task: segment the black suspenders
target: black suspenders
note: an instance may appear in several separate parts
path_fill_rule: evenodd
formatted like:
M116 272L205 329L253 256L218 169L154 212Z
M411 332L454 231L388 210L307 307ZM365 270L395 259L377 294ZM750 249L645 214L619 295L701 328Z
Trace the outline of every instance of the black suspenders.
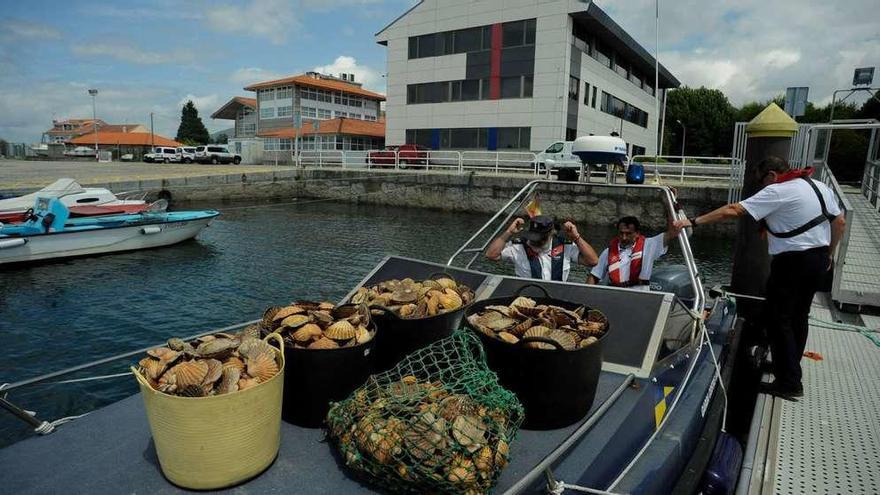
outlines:
M767 226L767 232L778 238L790 238L801 234L825 222L833 220L835 216L829 213L823 196L813 181L807 177L799 177L808 183L816 195L819 201L822 213L805 224L790 231L779 233L773 232Z

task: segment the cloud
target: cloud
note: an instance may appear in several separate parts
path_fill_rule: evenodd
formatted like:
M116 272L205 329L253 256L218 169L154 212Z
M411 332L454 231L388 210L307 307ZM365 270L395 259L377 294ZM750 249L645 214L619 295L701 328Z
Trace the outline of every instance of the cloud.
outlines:
M287 38L289 32L299 27L299 22L295 14L296 6L293 0L252 0L244 5L227 5L211 6L206 16L208 26L216 31L249 35L267 39L274 44L282 44Z
M302 4L303 8L316 11L329 11L345 7L362 6L382 4L383 0L302 0Z
M822 104L829 101L834 89L849 87L855 66L880 66L880 30L875 16L867 13L876 11L876 0L850 0L846 2L828 2L820 0L738 0L734 6L726 0L677 0L673 2L660 2L660 60L683 84L721 89L737 105L755 100L764 100L782 94L788 86L810 86L810 101ZM599 2L601 7L653 55L655 37L654 0L605 0Z
M62 39L62 35L60 31L50 26L21 19L5 18L0 21L0 37L7 39L52 40Z
M283 75L275 72L260 68L254 67L248 67L244 68L239 68L232 73L229 78L233 82L242 85L246 85L261 81L277 79L283 77Z
M195 55L192 51L182 50L171 52L148 51L126 44L87 43L79 45L72 46L73 53L82 57L109 57L124 62L140 65L174 64L190 62L195 59Z
M199 112L201 117L209 116L212 113L219 108L219 94L211 94L202 96L198 96L193 94L188 94L178 102L178 105L182 107L187 101L192 101Z
M337 75L341 73L354 73L356 82L362 83L366 87L380 91L384 91L385 84L385 80L378 71L363 65L359 65L354 57L343 55L337 57L332 64L320 66L316 66L313 70L324 74Z

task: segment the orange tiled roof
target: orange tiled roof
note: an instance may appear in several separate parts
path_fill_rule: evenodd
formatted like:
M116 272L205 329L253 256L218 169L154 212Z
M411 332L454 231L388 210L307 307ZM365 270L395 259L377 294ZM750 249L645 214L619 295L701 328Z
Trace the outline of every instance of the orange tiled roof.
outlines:
M254 91L261 89L279 85L292 84L349 93L380 101L385 101L385 96L381 94L366 90L354 84L339 80L318 78L305 75L297 75L279 79L256 83L245 87L244 90Z
M299 136L316 135L344 135L378 137L385 138L385 122L378 122L346 118L337 118L335 119L323 120L319 122L319 126L316 132L313 125L306 125L300 128ZM291 127L280 128L263 131L257 133L257 137L284 138L295 138L297 133L297 128Z
M255 109L257 106L257 102L256 98L250 98L246 97L236 96L234 100L246 106L248 106Z
M211 115L211 118L217 118L233 120L236 118L235 113L238 110L233 106L237 104L245 106L255 110L257 107L257 100L254 98L235 96L223 105Z
M97 141L99 145L119 145L142 146L150 146L154 144L157 146L182 146L182 144L174 140L156 134L151 138L151 133L137 132L107 132L99 130L97 134ZM94 145L96 140L95 133L75 137L68 141L70 144L85 145Z

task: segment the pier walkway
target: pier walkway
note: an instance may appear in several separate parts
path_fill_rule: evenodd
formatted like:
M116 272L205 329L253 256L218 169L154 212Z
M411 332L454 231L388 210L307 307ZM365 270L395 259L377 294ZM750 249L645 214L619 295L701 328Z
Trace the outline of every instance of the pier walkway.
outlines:
M797 403L759 394L752 422L752 433L747 447L737 494L757 495L799 493L826 494L876 494L880 492L880 399L880 348L870 339L852 327L835 328L830 307L815 301L811 313L810 334L806 349L821 354L821 361L806 358L802 359L804 395ZM880 317L859 315L865 328L876 330L880 325ZM880 332L872 334L880 340Z
M846 199L853 211L849 220L849 231L844 250L840 251L844 256L844 262L837 265L842 268L835 289L835 300L841 303L859 305L880 306L880 254L880 212L860 190L844 187L842 190Z

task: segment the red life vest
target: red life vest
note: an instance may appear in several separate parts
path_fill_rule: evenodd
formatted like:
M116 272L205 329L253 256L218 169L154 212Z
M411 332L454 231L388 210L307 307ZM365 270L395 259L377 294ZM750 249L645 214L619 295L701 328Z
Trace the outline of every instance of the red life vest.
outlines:
M638 234L633 246L629 266L629 280L625 281L621 281L620 270L621 263L620 258L620 242L618 237L614 237L610 242L608 260L608 272L611 285L621 287L629 287L635 285L639 285L643 283L639 278L642 264L643 251L645 242L645 237Z

